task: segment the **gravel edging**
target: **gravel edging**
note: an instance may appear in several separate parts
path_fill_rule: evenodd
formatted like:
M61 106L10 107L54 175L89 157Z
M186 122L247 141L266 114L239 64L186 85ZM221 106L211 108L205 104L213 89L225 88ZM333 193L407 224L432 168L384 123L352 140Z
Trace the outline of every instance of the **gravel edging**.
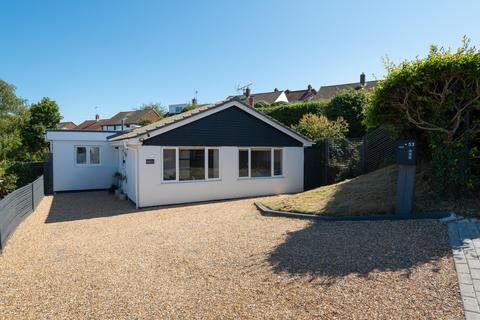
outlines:
M270 209L261 203L255 201L255 205L262 215L267 216L275 216L292 218L299 219L315 220L324 221L372 221L395 220L427 219L443 219L448 218L452 214L449 212L437 212L427 213L415 216L411 219L407 218L402 218L391 214L377 215L355 216L341 216L337 217L316 215L312 214L308 214L289 212L274 210Z

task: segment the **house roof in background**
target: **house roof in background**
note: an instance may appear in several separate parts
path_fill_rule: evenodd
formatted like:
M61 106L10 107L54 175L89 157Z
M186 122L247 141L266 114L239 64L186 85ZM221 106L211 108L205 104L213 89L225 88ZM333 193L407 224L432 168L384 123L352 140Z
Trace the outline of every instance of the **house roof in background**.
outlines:
M74 128L72 129L79 130L101 130L106 120L104 119L102 120L86 120L84 121Z
M212 104L208 104L199 106L194 109L162 119L156 122L146 126L138 128L121 135L117 135L107 138L111 141L114 141L135 138L151 132L190 118L201 113L221 107L230 102L239 102L239 107L241 106L245 107L255 112L259 118L264 118L264 121L268 123L269 121L273 122L273 126L277 126L277 128L284 128L280 130L285 131L294 136L303 143L311 144L310 140L287 126L263 113L247 105L237 97L229 99Z
M74 122L68 121L66 122L60 122L58 125L59 128L62 129L73 129L77 127L77 126Z
M291 91L289 90L285 90L285 93L289 102L297 102L307 100L317 94L316 90L312 88L311 90L308 89Z
M255 102L262 101L263 101L269 104L276 102L276 101L284 91L283 90L280 90L276 91L260 93L252 93L250 96L254 97ZM243 101L247 101L249 99L244 95L240 95L236 96L230 96L226 98L229 99L236 98Z
M125 124L137 124L144 119L148 119L154 121L160 119L160 117L152 108L147 110L136 110L132 111L120 112L115 115L109 119L106 119L104 125L116 125L121 124L123 119L125 119Z
M311 98L312 100L325 99L329 99L335 96L339 91L349 89L353 89L358 90L362 88L361 84L358 82L352 83L333 85L320 87L316 95ZM374 89L378 81L377 79L373 81L366 81L363 87L366 91Z

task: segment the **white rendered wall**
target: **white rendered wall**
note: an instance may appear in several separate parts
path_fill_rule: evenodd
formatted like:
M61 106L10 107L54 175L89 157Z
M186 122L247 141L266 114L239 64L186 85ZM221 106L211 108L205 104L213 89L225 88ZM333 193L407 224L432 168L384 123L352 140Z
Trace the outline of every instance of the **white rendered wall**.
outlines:
M136 155L137 151L134 149L127 149L126 156L125 174L127 178L124 185L125 190L124 191L130 199L134 202L136 202L136 168L137 170L136 161Z
M59 140L50 140L53 156L53 183L54 191L88 190L91 189L105 189L110 187L114 180L113 176L118 167L118 151L113 148L106 140L98 141L96 136L82 135L76 135L79 140L68 140L64 137L55 137ZM75 161L75 146L100 146L100 165L77 165ZM95 140L84 140L92 137Z
M193 181L171 182L161 182L162 168L161 147L155 146L142 146L139 150L139 206L141 207L223 199L269 195L284 193L294 193L303 191L303 175L304 153L303 147L284 147L283 177L242 179L238 179L238 147L220 147L220 181ZM154 164L146 164L146 159L154 159Z

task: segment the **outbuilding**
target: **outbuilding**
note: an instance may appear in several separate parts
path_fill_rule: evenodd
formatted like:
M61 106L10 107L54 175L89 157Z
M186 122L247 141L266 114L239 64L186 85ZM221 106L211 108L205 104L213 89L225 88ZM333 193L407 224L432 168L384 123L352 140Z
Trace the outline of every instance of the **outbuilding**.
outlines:
M54 192L72 190L106 189L114 182L114 173L119 172L122 177L122 190L139 207L173 204L299 192L303 191L304 167L304 148L313 145L309 140L280 123L234 98L220 103L202 106L125 133L60 131L54 130L47 131L47 139L51 144L53 164L53 188Z

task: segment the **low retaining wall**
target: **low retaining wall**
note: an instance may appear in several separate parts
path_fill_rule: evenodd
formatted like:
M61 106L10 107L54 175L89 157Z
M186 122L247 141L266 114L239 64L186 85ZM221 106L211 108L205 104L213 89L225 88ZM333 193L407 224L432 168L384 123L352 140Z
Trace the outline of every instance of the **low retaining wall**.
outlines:
M340 216L336 217L328 216L323 216L311 214L296 213L272 210L260 203L255 203L255 205L262 215L284 217L300 219L316 220L325 221L360 221L401 220L405 220L405 218L399 217L392 214L375 215L365 216ZM423 213L415 215L412 219L443 219L448 217L452 214L449 212L432 212L428 213Z
M3 249L7 241L21 222L33 212L44 196L44 180L42 175L33 182L22 187L14 191L1 200L0 201L0 253Z

